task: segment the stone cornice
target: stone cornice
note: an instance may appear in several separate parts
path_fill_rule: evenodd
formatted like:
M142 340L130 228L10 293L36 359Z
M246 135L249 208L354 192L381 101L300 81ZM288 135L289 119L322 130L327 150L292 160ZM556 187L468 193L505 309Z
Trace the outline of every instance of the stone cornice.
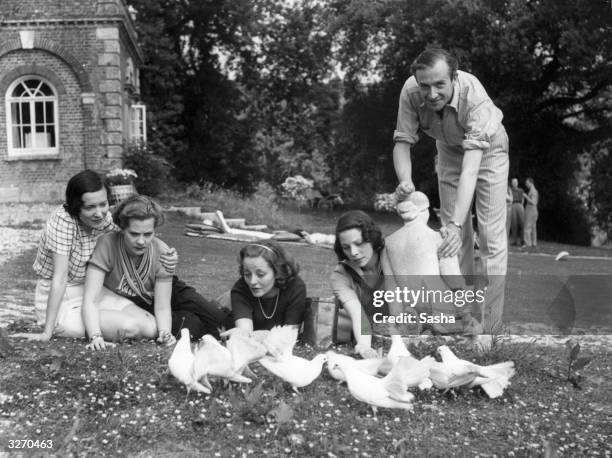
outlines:
M124 35L128 38L127 42L133 55L134 55L137 66L142 66L143 56L137 42L136 35L131 22L127 26L125 21L130 19L119 16L109 16L107 17L75 18L55 19L0 20L0 29L26 29L30 28L37 29L49 27L66 26L83 26L81 27L96 25L119 25Z

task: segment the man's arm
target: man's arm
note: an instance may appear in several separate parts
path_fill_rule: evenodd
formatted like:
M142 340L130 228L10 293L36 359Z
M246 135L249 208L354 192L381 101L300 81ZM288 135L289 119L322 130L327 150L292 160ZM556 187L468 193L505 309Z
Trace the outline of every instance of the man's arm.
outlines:
M396 142L393 151L393 157L394 167L400 183L397 188L396 192L399 199L402 199L406 197L415 190L412 178L411 147L410 143L400 142Z
M454 209L451 216L451 220L460 224L472 224L467 218L475 191L478 174L482 157L482 150L470 150L464 152L463 160L458 185ZM461 229L455 225L447 222L442 232L444 236L444 240L439 249L439 256L444 257L455 256L459 251L461 244Z

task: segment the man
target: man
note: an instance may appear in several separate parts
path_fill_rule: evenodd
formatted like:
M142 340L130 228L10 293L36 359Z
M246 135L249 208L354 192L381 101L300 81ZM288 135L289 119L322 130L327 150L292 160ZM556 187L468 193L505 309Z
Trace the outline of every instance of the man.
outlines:
M537 207L539 199L539 193L535 187L533 177L528 177L525 182L528 191L526 195L524 195L525 205L525 209L524 213L525 217L524 224L524 237L523 235L524 244L528 247L537 247L537 230L536 228L538 216L538 209Z
M525 219L524 203L525 199L524 191L518 186L518 178L512 178L510 190L512 198L510 231L509 235L513 245L520 246L523 244L523 235Z
M500 333L504 298L505 277L507 265L506 200L509 162L507 134L502 123L503 114L492 102L482 85L474 75L458 70L457 60L443 49L427 49L416 58L411 67L412 76L405 83L400 94L397 124L394 134L394 164L400 183L396 191L400 199L414 191L412 177L411 148L419 139L417 132L419 128L435 139L438 156L438 181L441 204L442 234L445 240L440 247L440 255L446 257L458 254L463 275L477 274L475 288L486 289L485 306L482 315L485 333ZM474 243L470 209L474 198L480 239L480 257L478 265L474 265Z

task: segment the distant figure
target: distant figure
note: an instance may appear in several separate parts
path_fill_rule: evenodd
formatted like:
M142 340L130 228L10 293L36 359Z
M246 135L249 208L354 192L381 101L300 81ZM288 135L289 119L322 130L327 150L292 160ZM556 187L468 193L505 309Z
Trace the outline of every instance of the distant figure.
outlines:
M512 202L510 235L509 239L512 245L520 246L522 244L524 221L524 203L525 199L523 190L518 187L518 178L512 178L511 183Z
M537 230L536 228L538 216L538 209L537 207L539 199L539 193L535 187L533 177L528 177L525 182L528 192L524 197L525 199L525 219L523 235L523 240L526 247L537 247Z
M506 210L507 214L506 219L506 228L508 239L509 241L511 225L512 203L513 200L511 188L508 184L508 186L506 198Z

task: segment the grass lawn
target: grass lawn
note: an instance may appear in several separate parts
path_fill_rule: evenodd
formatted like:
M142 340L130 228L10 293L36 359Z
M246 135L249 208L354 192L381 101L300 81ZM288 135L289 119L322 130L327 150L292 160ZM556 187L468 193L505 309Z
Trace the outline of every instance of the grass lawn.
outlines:
M376 420L368 407L352 398L345 387L332 380L326 371L298 396L255 363L258 378L251 387L225 386L217 381L213 395L190 394L185 402L185 389L165 373L170 350L150 342L125 342L108 351L94 353L85 349L83 340L55 339L48 344L12 340L13 350L0 359L0 450L14 454L169 456L241 456L245 455L308 456L539 456L551 451L566 456L612 456L610 426L612 418L612 354L607 346L584 347L579 355L593 359L580 373L584 377L579 390L557 374L557 368L567 365L567 348L522 343L498 343L491 352L479 356L458 339L449 343L459 356L484 364L512 359L518 372L502 399L490 400L480 391L465 390L455 393L419 392L412 412L380 409ZM541 243L537 253L525 253L513 249L510 255L505 318L510 322L529 321L533 315L547 320L547 311L556 296L562 305L570 301L576 311L578 328L599 331L611 328L609 284L603 276L612 275L612 260L585 258L610 255L608 251ZM159 236L180 252L179 276L209 298L228 290L238 275L236 256L242 244L183 236L185 217L172 214ZM311 296L329 296L328 276L335 264L334 252L328 249L288 245L288 249L298 260ZM30 304L35 277L31 269L35 250L30 250L0 266L0 287L6 299ZM303 213L291 220L310 231L332 232L336 215ZM10 442L19 440L52 441L53 448L8 449ZM434 337L411 345L416 357L431 354L440 343ZM382 216L381 225L387 235L400 225L395 216ZM556 263L552 255L563 249L579 257ZM23 320L9 326L9 332L29 330L31 323ZM317 352L304 344L296 352L310 358Z

